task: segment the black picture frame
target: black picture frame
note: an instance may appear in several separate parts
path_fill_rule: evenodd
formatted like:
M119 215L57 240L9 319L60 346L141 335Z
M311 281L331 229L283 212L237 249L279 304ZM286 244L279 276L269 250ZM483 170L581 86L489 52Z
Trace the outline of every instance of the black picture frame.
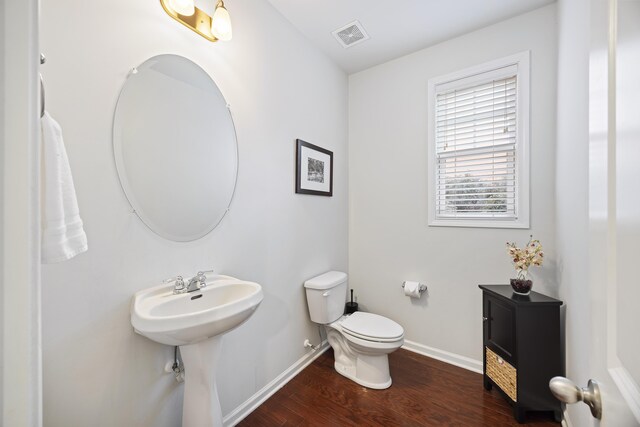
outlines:
M295 192L299 194L315 195L332 197L333 193L333 152L307 142L300 139L296 139L296 181ZM317 158L310 157L314 152L317 153ZM325 165L328 157L329 166ZM326 182L327 175L329 182Z

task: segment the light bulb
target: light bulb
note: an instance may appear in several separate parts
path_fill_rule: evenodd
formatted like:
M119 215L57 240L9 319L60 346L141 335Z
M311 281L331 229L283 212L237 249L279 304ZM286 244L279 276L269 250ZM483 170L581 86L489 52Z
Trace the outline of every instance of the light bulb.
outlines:
M177 13L181 15L188 16L192 16L195 12L195 0L169 0L169 4L172 9Z
M231 40L232 36L232 28L231 23L230 16L228 12L224 6L222 0L217 6L212 19L212 25L211 32L217 39L225 41Z

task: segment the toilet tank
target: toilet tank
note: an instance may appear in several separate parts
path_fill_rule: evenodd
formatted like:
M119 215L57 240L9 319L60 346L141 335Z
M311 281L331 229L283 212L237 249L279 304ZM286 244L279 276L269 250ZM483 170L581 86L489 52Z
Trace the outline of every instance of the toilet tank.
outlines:
M347 273L335 271L331 271L308 280L304 283L311 320L316 323L323 324L328 324L338 319L344 312L344 308L347 296Z

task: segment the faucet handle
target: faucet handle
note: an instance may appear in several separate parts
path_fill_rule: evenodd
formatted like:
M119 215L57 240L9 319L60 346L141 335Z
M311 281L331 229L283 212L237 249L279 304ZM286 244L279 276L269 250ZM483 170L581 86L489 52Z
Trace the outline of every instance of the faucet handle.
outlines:
M196 278L201 282L203 286L206 286L207 282L207 276L204 275L206 274L213 273L216 271L214 270L208 270L206 271L198 271L198 274L196 274Z
M185 287L185 285L183 277L179 275L173 278L163 280L163 283L168 283L175 282L174 287L174 294L180 293L184 291Z
M207 276L204 275L206 274L213 273L213 270L209 270L205 271L198 271L198 274L196 274L195 278L198 284L198 289L203 288L208 285L207 284Z

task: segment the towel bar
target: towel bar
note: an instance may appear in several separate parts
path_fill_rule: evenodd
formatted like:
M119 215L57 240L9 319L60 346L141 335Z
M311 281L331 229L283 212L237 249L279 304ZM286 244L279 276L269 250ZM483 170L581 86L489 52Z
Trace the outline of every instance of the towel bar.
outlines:
M41 112L40 117L44 117L45 107L45 92L42 74L40 74L41 95L41 99L40 97L41 103L40 110ZM45 63L46 62L46 58L41 52L40 57L40 63L41 65Z

